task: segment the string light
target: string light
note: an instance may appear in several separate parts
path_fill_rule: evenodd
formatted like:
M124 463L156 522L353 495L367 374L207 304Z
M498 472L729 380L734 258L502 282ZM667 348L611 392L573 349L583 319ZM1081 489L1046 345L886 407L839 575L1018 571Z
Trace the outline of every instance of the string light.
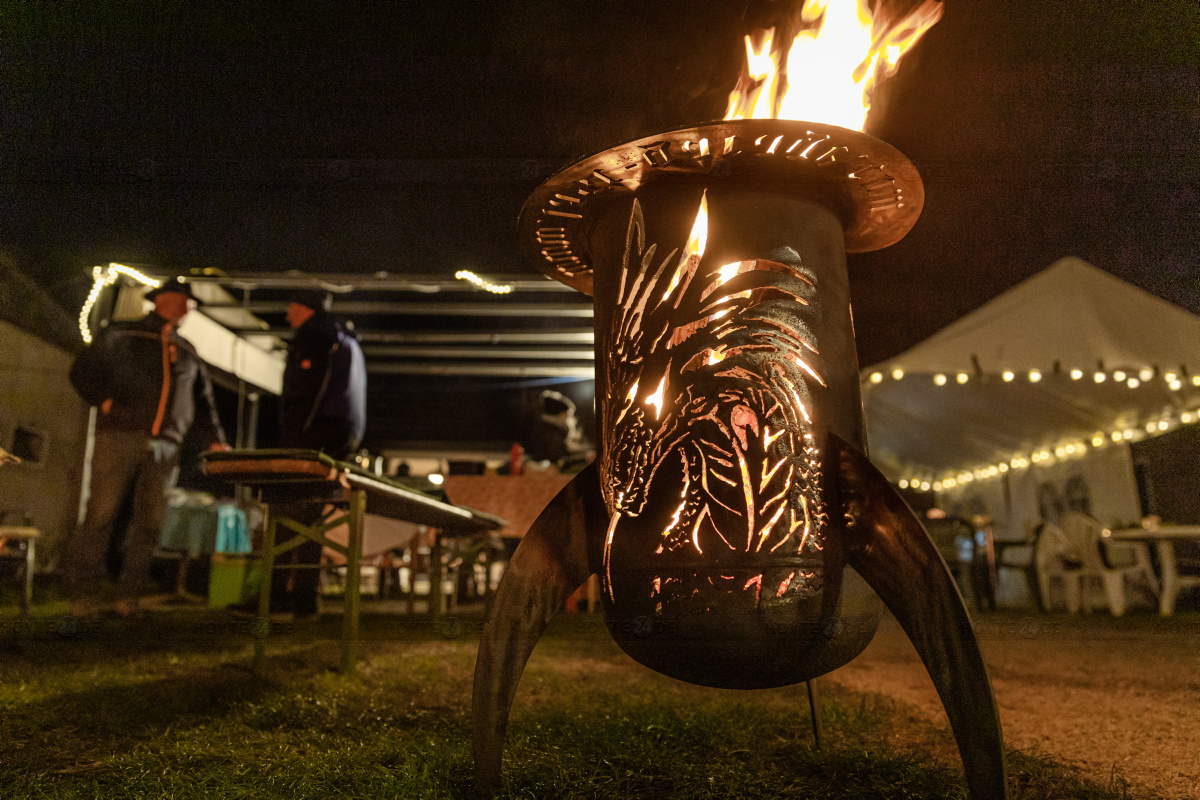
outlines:
M1170 431L1174 425L1188 425L1200 423L1200 407L1181 412L1175 417L1164 417L1105 432L1101 430L1080 440L1066 441L1023 455L1017 455L996 464L977 467L955 474L938 476L908 476L897 482L900 487L924 491L945 491L977 481L983 481L1005 475L1010 471L1025 469L1032 465L1047 466L1066 459L1085 457L1090 447L1098 450L1110 444L1138 440ZM1105 383L1109 376L1133 390L1156 378L1157 370L1142 367L1136 374L1121 369L1107 373L1101 369L1090 373L1095 384ZM1189 381L1191 386L1200 387L1200 375L1181 375L1177 372L1166 372L1160 374L1171 391L1181 391ZM970 382L970 372L934 373L931 380L941 388L953 382L961 385ZM1034 368L1027 372L1030 383L1038 383L1045 375L1042 370ZM1084 370L1073 368L1067 373L1072 381L1083 380L1087 374ZM885 372L873 372L868 377L869 383L877 385L884 381ZM1005 370L999 374L1005 383L1012 382L1016 377L1014 370ZM900 380L905 374L902 368L894 366L889 373L893 379ZM1060 373L1056 366L1055 375Z
M466 270L460 270L455 273L455 277L460 280L465 280L489 292L496 294L507 294L512 292L514 287L510 285L492 284L470 271Z
M93 339L89 324L90 314L104 287L114 284L122 274L145 286L156 288L162 285L162 281L148 276L135 269L116 263L110 263L106 269L96 265L92 271L93 285L79 315L79 327L82 340L89 345Z

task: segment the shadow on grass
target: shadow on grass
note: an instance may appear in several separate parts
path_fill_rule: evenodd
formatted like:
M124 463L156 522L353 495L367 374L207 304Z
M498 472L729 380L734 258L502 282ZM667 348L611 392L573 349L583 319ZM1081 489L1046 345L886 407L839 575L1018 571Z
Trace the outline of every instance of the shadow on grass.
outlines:
M190 669L179 674L139 680L121 679L108 671L92 686L58 693L36 702L10 704L4 711L0 737L5 743L5 773L28 773L67 768L134 747L137 743L160 738L175 724L192 725L223 716L245 703L252 702L271 689L270 683L244 669L228 666L201 671Z

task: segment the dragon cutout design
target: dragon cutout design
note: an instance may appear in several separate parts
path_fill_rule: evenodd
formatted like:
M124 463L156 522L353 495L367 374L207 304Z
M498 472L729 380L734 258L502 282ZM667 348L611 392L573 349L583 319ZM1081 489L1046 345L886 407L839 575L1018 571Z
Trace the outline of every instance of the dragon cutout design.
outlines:
M609 434L599 462L601 488L610 516L601 577L609 600L617 600L613 575L614 543L631 536L654 542L651 563L670 557L669 573L650 578L657 611L699 593L698 582L731 592L753 593L755 605L764 595L809 594L820 588L822 551L828 520L820 483L818 403L812 395L824 387L821 358L811 323L818 278L789 247L766 258L720 265L687 247L673 249L659 258L657 243L647 246L641 202L633 200L616 309L599 364L608 385L599 420ZM673 493L670 518L662 525L646 508L664 506L659 497Z

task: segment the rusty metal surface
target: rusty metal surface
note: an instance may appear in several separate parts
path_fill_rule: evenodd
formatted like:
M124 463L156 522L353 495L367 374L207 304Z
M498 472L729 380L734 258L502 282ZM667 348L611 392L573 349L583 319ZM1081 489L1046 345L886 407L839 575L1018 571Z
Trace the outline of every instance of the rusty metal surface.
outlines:
M473 679L472 708L473 727L472 738L476 776L480 788L490 795L499 788L503 745L511 704L525 664L549 620L561 608L567 597L587 579L589 572L586 550L588 542L603 533L603 511L594 464L573 478L541 512L509 562L497 592L480 643Z
M831 125L781 120L737 120L687 127L621 144L563 169L539 187L524 205L519 224L519 241L525 253L546 274L590 295L594 264L586 242L598 200L635 193L645 187L664 183L712 187L734 183L812 198L833 209L843 224L847 252L863 252L883 248L901 239L916 222L924 203L924 189L916 169L896 148L866 134Z

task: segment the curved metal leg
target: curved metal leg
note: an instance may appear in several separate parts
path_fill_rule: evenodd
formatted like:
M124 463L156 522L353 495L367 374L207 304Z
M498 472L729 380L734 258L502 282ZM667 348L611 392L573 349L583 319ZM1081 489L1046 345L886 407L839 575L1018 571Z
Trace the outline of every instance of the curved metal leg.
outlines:
M551 617L562 607L567 597L590 576L586 543L588 525L599 525L601 536L608 520L600 492L596 468L593 464L574 478L539 515L514 554L499 585L480 643L474 676L473 693L473 745L477 781L482 792L494 793L500 782L501 758L510 707L521 675L532 650Z
M906 631L927 669L942 700L960 750L972 800L1002 800L1007 797L1003 744L998 713L986 670L963 600L943 559L908 505L864 456L831 433L829 448L838 460L838 480L848 523L846 560L879 595Z

